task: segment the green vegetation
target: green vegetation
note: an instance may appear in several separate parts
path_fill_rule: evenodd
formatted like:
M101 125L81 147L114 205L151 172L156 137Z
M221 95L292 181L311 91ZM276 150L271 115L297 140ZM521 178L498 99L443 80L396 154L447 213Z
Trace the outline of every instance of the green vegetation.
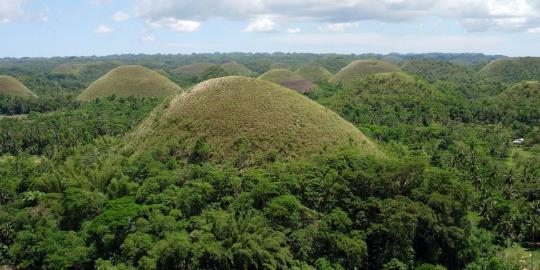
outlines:
M0 95L20 97L25 97L27 98L32 97L36 97L38 96L31 91L29 89L16 79L10 76L8 76L0 75Z
M443 61L427 60L411 60L402 65L402 68L405 72L417 75L428 82L433 83L440 81L444 81L454 83L460 85L471 85L475 79L475 71L470 67L465 66Z
M300 75L292 71L285 69L272 69L260 76L259 79L275 83L288 88L296 91L300 93L305 93L309 92L313 89L314 85L309 81Z
M23 152L33 155L40 155L53 156L67 148L90 143L100 136L115 136L124 134L139 124L158 103L157 99L144 99L131 97L126 99L110 97L90 102L81 106L76 103L70 105L72 108L62 106L59 111L41 114L37 113L32 113L23 118L8 118L0 120L0 156L7 154L15 155Z
M317 83L322 81L325 82L329 81L333 75L332 73L331 73L327 70L317 65L312 63L313 64L308 64L304 65L297 70L296 71L297 75L298 74L307 80L313 83Z
M360 60L352 63L342 69L331 78L332 83L336 83L346 84L351 83L357 80L372 74L382 73L397 72L401 70L398 67L392 64L386 62L375 60Z
M532 57L524 57L522 58L506 58L492 61L483 68L480 72L481 76L490 82L498 83L506 85L509 85L523 81L532 80L540 80L540 58Z
M141 66L121 66L111 71L88 87L88 88L76 98L81 101L89 101L100 98L112 96L125 97L133 96L138 97L165 97L170 96L181 91L181 88L160 74L156 72Z
M518 270L538 268L540 253L540 82L529 79L508 85L475 73L489 61L504 57L475 54L367 55L265 54L219 53L184 55L123 55L95 57L0 59L0 73L13 76L40 94L36 99L0 95L0 269L220 269L413 270ZM406 73L395 71L364 75L345 83L318 82L304 95L265 80L231 76L220 64L235 62L254 71L253 77L268 71L273 63L285 63L293 69L318 66L334 72L360 59L377 59L401 65ZM119 63L149 67L188 90L167 98L109 96L82 103L74 97L110 67ZM219 63L197 75L174 73L172 69L194 63ZM57 67L88 66L72 74L59 74ZM131 74L121 74L118 79L132 78ZM523 143L512 142L523 137Z
M214 161L236 164L240 166L249 166L269 160L296 159L307 158L317 154L334 151L347 144L367 154L377 153L376 148L361 132L334 113L295 92L268 82L244 77L225 77L204 82L198 85L189 92L176 97L161 111L156 111L133 135L131 148L133 152L143 151L147 148L172 144L171 147L183 147L192 143L201 151L200 155L208 155Z

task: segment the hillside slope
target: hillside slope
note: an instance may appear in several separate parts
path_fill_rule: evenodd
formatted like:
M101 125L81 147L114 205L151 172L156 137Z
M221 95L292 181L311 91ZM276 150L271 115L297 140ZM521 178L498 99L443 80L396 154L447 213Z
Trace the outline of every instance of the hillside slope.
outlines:
M147 68L140 66L121 66L114 69L93 83L83 92L77 98L78 100L87 101L114 95L121 97L135 96L142 97L165 97L181 91L180 87L160 74Z
M266 160L308 158L314 155L337 150L344 146L351 146L366 154L378 153L376 146L356 128L333 112L294 91L265 81L243 77L224 77L203 82L196 86L189 92L178 95L164 108L153 113L129 139L133 144L129 147L133 153L168 144L180 146L195 144L202 139L209 147L208 154L215 163L233 163L239 166L250 166L262 163Z
M13 77L9 76L0 75L0 95L14 96L23 97L37 97L37 95L31 91L24 85L19 81Z

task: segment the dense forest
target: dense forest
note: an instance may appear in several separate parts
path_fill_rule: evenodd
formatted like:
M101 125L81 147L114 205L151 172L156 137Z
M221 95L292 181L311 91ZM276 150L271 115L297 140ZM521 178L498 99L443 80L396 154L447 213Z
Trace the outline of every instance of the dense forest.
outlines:
M219 53L184 55L120 55L104 57L84 57L0 59L0 74L15 77L40 97L30 98L0 95L0 265L10 269L267 269L502 270L540 269L540 73L533 69L523 80L518 71L501 79L490 65L503 63L506 57L475 54L369 55L266 54ZM357 59L383 60L400 68L401 72L370 74L356 78L352 83L330 83L327 77L315 82L312 90L296 98L319 104L351 123L377 146L377 154L369 155L350 145L336 146L336 152L325 148L307 158L286 151L297 146L284 142L270 151L258 151L261 143L234 138L228 148L220 148L198 130L200 122L171 118L172 105L181 97L121 97L113 95L86 102L76 99L90 84L114 68L123 65L141 65L154 70L182 87L187 93L200 82L235 74L222 65L232 60L250 70L254 79L279 64L295 70L307 64L316 65L334 74ZM214 64L203 72L187 74L173 71L179 67L202 62ZM241 105L228 103L222 113L245 112ZM140 136L139 131L171 137L157 139ZM156 129L169 124L182 127L165 132ZM235 159L217 158L233 150ZM534 59L526 58L520 68L526 69ZM256 110L268 110L270 105L261 104ZM304 128L305 123L297 123L289 128ZM232 136L226 129L217 135ZM514 68L520 59L511 60Z

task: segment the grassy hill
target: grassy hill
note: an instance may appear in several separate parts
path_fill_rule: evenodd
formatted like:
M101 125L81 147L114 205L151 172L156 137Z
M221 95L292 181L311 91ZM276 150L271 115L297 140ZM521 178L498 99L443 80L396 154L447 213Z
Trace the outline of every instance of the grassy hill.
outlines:
M244 66L233 61L231 61L220 65L223 70L231 75L242 76L249 76L253 75L253 72Z
M502 123L518 127L520 122L522 126L516 135L527 137L528 140L534 137L539 141L538 131L540 124L540 81L524 81L509 87L505 90L496 96L483 99L478 101L476 105L478 117L485 121L492 123Z
M509 85L523 81L540 80L540 57L524 57L522 58L506 58L492 61L483 68L480 72L481 77L489 81Z
M446 81L458 84L469 84L474 82L475 76L475 72L471 68L446 61L426 60L412 60L403 64L402 68L405 72L417 75L429 82L432 83L439 81Z
M135 96L144 97L164 97L172 95L182 89L178 86L160 74L147 68L140 66L130 66L121 66L114 69L93 83L83 92L76 99L83 101L88 101L99 98L115 95L121 97Z
M0 75L0 95L14 96L23 97L37 97L37 95L31 91L24 85L16 79L10 76L8 76Z
M378 153L376 146L357 129L333 112L292 90L261 80L244 77L224 77L203 82L194 87L191 91L178 95L164 108L153 113L128 140L134 143L129 148L134 152L144 149L170 144L180 147L189 142L196 145L202 138L208 146L206 153L215 163L231 162L239 166L250 166L276 159L286 159L307 158L325 152L337 150L345 145L349 145L366 154Z
M501 101L508 102L514 102L516 106L521 105L526 102L529 103L533 103L537 104L540 109L540 81L524 81L513 86L503 92L495 98Z
M179 67L171 71L175 73L198 76L202 74L206 71L213 67L214 67L218 66L216 64L210 63L201 62L199 63L194 63L192 64Z
M353 61L348 58L349 57L334 55L329 55L319 59L315 59L314 63L326 69L332 73L334 74L351 63Z
M442 97L442 93L432 87L424 81L412 77L406 74L398 72L399 73L384 73L372 75L349 84L342 89L325 98L321 98L319 102L335 111L349 121L360 126L373 125L388 126L394 128L399 125L413 126L418 124L422 125L435 120L448 120L450 108L454 105L452 99Z
M310 92L313 88L313 84L309 81L300 75L292 71L285 69L272 69L259 77L259 79L269 81L280 85L297 91L298 92L303 93Z
M397 72L401 70L398 67L392 64L385 62L377 60L360 60L352 63L342 69L331 78L331 83L338 83L347 84L370 75L380 73Z
M296 72L296 73L300 75L309 81L313 83L319 82L322 81L328 81L334 75L327 70L317 65L312 63L313 64L307 64L299 68Z
M61 64L55 67L51 72L52 75L70 76L78 77L86 74L101 73L101 75L122 64L116 62L91 62L87 63L67 63Z
M284 63L275 63L271 65L271 69L286 69L290 70L291 68L292 67L288 64Z

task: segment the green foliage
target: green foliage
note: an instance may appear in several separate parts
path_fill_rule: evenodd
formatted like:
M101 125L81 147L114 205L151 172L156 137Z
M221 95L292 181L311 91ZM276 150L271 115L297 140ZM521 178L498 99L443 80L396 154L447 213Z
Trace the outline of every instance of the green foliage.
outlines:
M112 97L87 103L77 109L43 114L30 114L27 118L17 119L0 119L0 155L9 154L17 154L23 152L36 155L58 156L67 147L72 147L89 143L100 136L115 136L124 134L140 123L156 105L159 101L155 99L129 98L125 99Z
M537 244L540 240L540 148L538 144L537 82L523 82L492 98L485 94L500 92L502 86L475 79L469 82L455 64L467 65L467 73L497 56L428 54L424 55L324 55L278 54L217 54L174 56L114 56L108 60L149 66L187 86L205 78L163 72L193 62L240 63L260 74L277 62L296 68L312 61L335 72L351 61L364 58L383 59L397 63L413 59L419 74L435 84L401 73L375 74L343 86L322 82L308 96L332 109L362 130L373 141L377 141L377 150L336 145L336 134L356 128L335 115L325 118L330 111L287 89L288 94L268 95L275 89L244 83L245 79L218 81L231 87L210 92L198 103L163 104L133 135L128 135L159 103L158 99L108 98L77 105L70 97L116 62L93 65L99 58L55 58L37 61L30 59L0 59L0 70L16 77L46 97L30 100L3 97L0 105L8 114L30 112L29 116L0 118L0 265L20 269L348 269L515 270L524 268L523 258L534 265L538 259ZM221 67L208 71L206 78L225 76ZM329 130L321 134L305 128L309 123ZM527 139L518 147L509 143L518 136ZM199 129L201 123L216 129ZM351 143L349 136L338 141ZM74 74L60 74L63 68ZM152 136L137 137L143 131ZM330 144L319 144L330 137ZM294 113L301 113L302 117L290 117Z

